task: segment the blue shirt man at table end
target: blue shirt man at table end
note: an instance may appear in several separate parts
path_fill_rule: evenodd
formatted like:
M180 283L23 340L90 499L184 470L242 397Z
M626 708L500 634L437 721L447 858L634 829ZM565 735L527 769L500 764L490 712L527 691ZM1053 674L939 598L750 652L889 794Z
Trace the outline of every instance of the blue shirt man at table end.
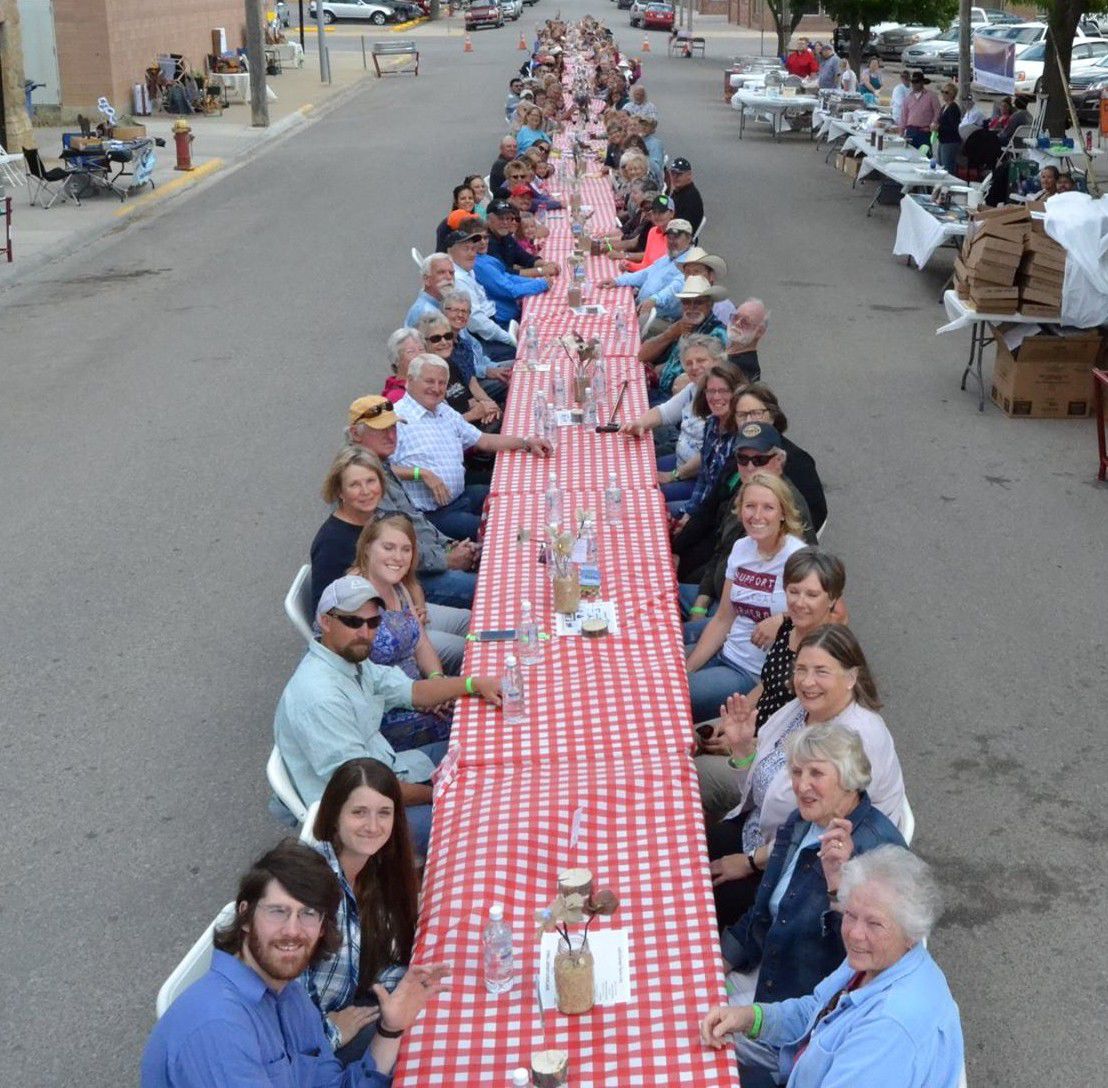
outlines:
M257 1088L266 1084L283 1088L387 1088L404 1031L413 1024L428 999L441 991L445 966L413 969L391 994L375 986L380 1008L377 1036L364 1056L343 1069L324 1034L320 1015L298 978L306 968L334 953L340 942L335 918L341 891L324 857L290 837L262 856L242 879L231 921L215 930L210 969L169 1007L152 1032L141 1059L140 1088Z

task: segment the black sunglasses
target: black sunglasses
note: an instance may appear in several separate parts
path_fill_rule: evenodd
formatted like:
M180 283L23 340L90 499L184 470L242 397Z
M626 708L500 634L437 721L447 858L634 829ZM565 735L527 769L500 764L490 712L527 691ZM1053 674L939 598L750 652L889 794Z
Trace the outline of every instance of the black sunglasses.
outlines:
M372 407L364 411L358 418L355 423L375 418L392 409L392 403L386 402Z
M380 615L366 618L355 615L343 614L333 610L326 613L351 630L359 630L364 626L371 630L378 628L381 621Z
M772 454L741 454L736 454L736 463L744 467L752 465L756 467L765 467L773 458Z
M456 335L451 331L440 334L432 334L425 337L426 342L432 344L439 343L443 341L452 341Z

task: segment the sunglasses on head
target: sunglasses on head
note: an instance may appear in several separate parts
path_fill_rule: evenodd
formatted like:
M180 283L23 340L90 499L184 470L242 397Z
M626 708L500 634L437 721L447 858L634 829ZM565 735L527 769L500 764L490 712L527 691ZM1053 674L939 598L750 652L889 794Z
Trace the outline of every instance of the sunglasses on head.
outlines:
M752 465L756 467L765 467L773 458L773 454L744 454L740 453L736 455L736 461L738 465L745 467Z
M374 406L362 412L355 422L362 422L367 420L374 419L386 412L391 411L392 407L391 403L386 402Z
M326 613L351 630L358 630L365 626L371 630L378 628L382 619L379 614L372 617L362 617L355 615L345 614L332 610Z
M425 337L426 342L432 344L438 343L444 341L452 341L455 335L453 331L440 334L432 334Z

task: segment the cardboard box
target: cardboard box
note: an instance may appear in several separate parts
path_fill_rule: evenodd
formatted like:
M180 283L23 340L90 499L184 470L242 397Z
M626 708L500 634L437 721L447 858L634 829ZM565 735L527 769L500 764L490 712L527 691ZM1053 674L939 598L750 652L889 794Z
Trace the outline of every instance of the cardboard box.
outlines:
M1019 312L1027 317L1035 317L1056 320L1060 318L1060 306L1045 305L1026 301L1021 299Z
M970 246L969 255L970 260L982 260L1000 264L1011 265L1013 269L1018 268L1024 256L1024 249L1022 243L1014 243L992 238L976 238Z
M1028 302L1052 306L1060 308L1062 297L1062 290L1042 289L1033 285L1023 285L1019 288L1021 298Z
M1056 280L1061 283L1064 278L1064 260L1058 261L1051 257L1033 253L1026 253L1020 262L1020 273L1038 278Z
M1001 286L1011 286L1016 282L1017 268L1010 265L997 264L987 261L976 259L972 256L964 263L969 273L968 278L974 282L981 282Z
M1048 235L1033 232L1027 237L1024 249L1046 259L1060 260L1064 263L1066 252L1062 246Z
M115 126L112 133L112 138L119 140L129 140L145 138L147 134L145 126L140 124L135 125L119 126Z
M991 390L991 399L1010 417L1039 418L1084 418L1091 413L1093 390L1091 369L1103 347L1099 331L1066 336L1044 334L1028 337L1019 345L1014 357L1000 336L996 341L996 355Z
M978 208L974 217L977 222L988 221L995 223L1029 223L1031 218L1026 206L1020 205Z
M975 236L975 240L988 238L993 240L997 245L1003 245L1015 252L1022 252L1024 243L1030 232L1027 224L988 220L978 226Z

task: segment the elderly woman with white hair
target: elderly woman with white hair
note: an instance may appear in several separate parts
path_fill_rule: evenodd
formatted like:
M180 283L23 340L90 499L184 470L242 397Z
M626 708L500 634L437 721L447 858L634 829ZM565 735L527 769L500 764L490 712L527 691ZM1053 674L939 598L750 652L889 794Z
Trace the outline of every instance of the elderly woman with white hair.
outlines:
M409 363L426 349L424 343L416 328L404 326L391 333L386 342L386 351L390 372L381 394L392 403L398 402L405 395Z
M755 1000L781 1000L806 994L842 961L843 951L838 914L830 908L838 890L842 867L849 859L884 844L907 845L897 827L872 804L866 791L873 773L860 736L846 725L834 723L810 727L789 737L786 746L790 780L797 807L779 829L752 907L720 939L724 962L737 973L731 979Z
M712 1009L701 1023L702 1042L718 1049L733 1035L740 1065L789 1088L956 1088L963 1072L964 1050L959 1011L945 978L924 944L942 912L942 893L928 865L901 846L884 845L848 861L842 871L837 900L846 959L807 995L786 1000ZM744 1088L760 1078L744 1074Z

